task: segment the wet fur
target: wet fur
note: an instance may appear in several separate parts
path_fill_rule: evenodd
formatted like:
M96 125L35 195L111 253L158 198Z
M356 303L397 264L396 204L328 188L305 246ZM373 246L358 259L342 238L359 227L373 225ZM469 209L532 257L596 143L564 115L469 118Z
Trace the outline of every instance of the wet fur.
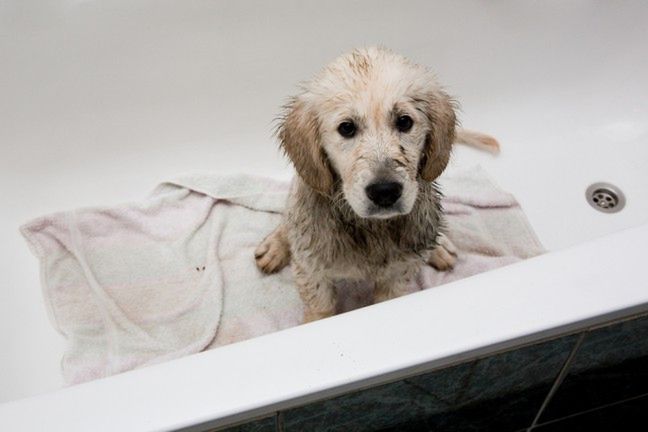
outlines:
M341 279L369 280L375 283L375 302L403 295L423 264L429 263L443 269L450 268L454 261L454 249L442 232L444 226L440 192L434 182L448 163L452 145L456 138L497 147L495 139L477 133L456 131L455 104L438 85L428 70L380 47L355 51L339 58L303 87L303 92L288 103L281 119L278 134L281 146L293 163L297 171L284 217L279 227L260 244L255 253L258 267L266 273L278 271L291 260L294 278L305 305L305 321L311 321L335 314L336 299L334 281ZM408 187L411 207L383 219L361 215L367 197L354 191L364 191L363 175L378 178L386 173L398 176ZM364 117L357 119L373 137L348 148L330 128L342 118L340 112L357 95L364 95ZM418 123L410 136L394 134L389 113L408 110ZM486 143L483 137L493 140Z

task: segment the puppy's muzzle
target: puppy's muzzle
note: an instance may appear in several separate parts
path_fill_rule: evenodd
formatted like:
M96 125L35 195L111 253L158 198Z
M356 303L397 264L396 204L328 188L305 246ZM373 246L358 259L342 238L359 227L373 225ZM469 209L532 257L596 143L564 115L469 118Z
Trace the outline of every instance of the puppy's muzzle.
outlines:
M403 189L403 184L396 182L387 182L383 181L370 184L370 185L365 188L366 195L373 203L379 207L386 208L390 207L398 201L401 196Z

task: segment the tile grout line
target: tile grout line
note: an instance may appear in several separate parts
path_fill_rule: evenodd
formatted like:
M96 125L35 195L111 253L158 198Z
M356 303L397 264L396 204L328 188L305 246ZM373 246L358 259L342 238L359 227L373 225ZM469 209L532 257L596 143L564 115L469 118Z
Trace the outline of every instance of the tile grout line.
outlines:
M526 431L529 432L537 425L540 418L543 413L564 379L568 373L572 363L588 331L583 331L580 335L555 380L551 388L547 394L534 419L532 423Z
M551 420L540 424L537 426L542 426L560 422L564 420L576 417L593 412L606 409L612 407L636 400L644 398L648 398L648 393L643 393L643 394L627 398L603 405L599 406L575 413Z
M278 432L284 432L284 418L283 411L278 411L275 415L275 431Z

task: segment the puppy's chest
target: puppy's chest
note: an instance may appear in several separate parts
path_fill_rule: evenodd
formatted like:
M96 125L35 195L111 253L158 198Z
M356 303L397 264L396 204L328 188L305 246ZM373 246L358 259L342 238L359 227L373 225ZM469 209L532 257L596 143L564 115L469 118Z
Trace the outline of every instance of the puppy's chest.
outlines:
M356 272L367 275L378 273L397 263L419 259L419 254L408 244L407 239L403 239L398 232L391 232L387 230L378 230L374 231L352 226L336 227L334 236L338 241L326 242L321 246L329 250L324 254L330 258L330 264L333 268L344 269L351 273Z

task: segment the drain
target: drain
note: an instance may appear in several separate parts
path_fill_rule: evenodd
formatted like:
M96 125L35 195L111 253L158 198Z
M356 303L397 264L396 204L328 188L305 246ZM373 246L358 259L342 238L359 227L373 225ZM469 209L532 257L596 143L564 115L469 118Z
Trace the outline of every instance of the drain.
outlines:
M625 197L621 190L615 186L608 183L596 183L588 186L586 193L586 198L591 206L597 210L607 213L614 213L620 211L625 205Z

